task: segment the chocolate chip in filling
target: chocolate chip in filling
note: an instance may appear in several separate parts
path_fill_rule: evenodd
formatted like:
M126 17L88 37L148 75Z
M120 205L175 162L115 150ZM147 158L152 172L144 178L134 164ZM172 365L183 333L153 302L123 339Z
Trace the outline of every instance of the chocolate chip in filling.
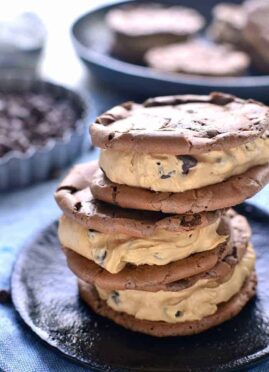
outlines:
M189 155L180 155L176 158L182 161L182 173L183 175L187 175L189 172L189 170L197 165L197 159Z
M117 305L120 303L120 294L116 291L112 291L110 296L114 303Z
M181 316L182 316L183 312L179 310L177 312L176 310L175 317L178 318Z

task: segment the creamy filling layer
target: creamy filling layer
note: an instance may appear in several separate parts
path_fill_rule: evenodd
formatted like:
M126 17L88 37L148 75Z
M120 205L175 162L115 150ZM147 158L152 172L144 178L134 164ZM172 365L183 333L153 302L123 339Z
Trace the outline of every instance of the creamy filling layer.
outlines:
M102 150L99 162L101 167L109 179L113 182L130 186L139 187L162 192L183 192L222 182L232 176L240 174L255 166L264 164L269 161L269 138L261 137L252 142L222 151L215 151L199 154L194 156L186 155L169 155L151 154L131 152L121 152L113 150Z
M202 228L180 233L163 230L158 230L151 236L143 239L117 233L113 234L107 234L87 229L71 219L65 216L60 218L59 229L59 238L62 245L91 260L104 268L111 273L118 273L128 264L141 265L145 264L152 265L165 265L170 262L179 260L189 256L195 253L211 250L227 240L227 236L218 234L217 230L220 222L220 219L209 225Z
M176 292L162 291L152 292L133 290L109 291L96 287L99 295L106 302L108 306L119 312L124 312L137 318L138 319L156 321L164 321L170 323L174 323L199 320L216 312L218 304L229 301L233 296L239 292L246 280L254 269L255 263L255 253L252 247L249 246L245 255L235 268L233 273L229 280L221 284L216 283L211 279L205 279L197 281L194 285L186 289Z

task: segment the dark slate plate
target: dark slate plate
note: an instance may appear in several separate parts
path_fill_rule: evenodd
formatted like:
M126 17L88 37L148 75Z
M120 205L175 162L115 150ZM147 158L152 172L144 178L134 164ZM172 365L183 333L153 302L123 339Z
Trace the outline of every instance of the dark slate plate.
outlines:
M221 91L231 93L242 97L249 98L249 97L262 100L269 94L269 75L262 75L255 71L249 71L248 75L239 77L219 78L190 75L165 73L152 70L145 66L132 64L116 58L109 54L109 50L111 43L111 34L107 28L104 21L104 17L107 11L116 6L128 2L126 0L102 6L101 6L78 18L72 26L71 33L74 47L78 56L93 73L93 74L113 87L122 89L126 91L135 93L141 96L195 93L200 94L206 94L211 91ZM194 8L201 12L209 22L211 18L211 13L213 6L224 0L206 0L202 1L192 0L181 0L179 5L188 6ZM178 0L158 0L159 3L170 4L178 4ZM152 0L139 0L139 3L152 3ZM241 0L234 0L233 3L241 3Z
M214 329L199 335L189 337L158 339L140 334L132 333L94 314L79 300L75 278L67 268L56 235L56 223L52 224L21 251L15 266L12 278L12 296L16 309L24 320L36 334L48 343L61 351L68 356L97 370L106 371L143 371L147 372L186 371L214 371L233 370L256 363L269 355L269 286L268 273L269 251L269 216L260 210L246 205L240 208L249 218L254 234L253 240L258 256L257 266L259 279L258 296L242 312L238 317Z

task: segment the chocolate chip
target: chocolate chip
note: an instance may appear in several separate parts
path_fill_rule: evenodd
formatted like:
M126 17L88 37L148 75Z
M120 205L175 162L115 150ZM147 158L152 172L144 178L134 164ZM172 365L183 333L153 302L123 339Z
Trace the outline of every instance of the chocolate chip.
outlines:
M183 313L182 312L178 310L175 314L175 318L176 316L177 318L181 316L182 316Z
M114 292L111 292L110 296L112 300L113 300L116 305L118 305L120 302L120 296L118 292L116 291L112 291Z
M79 212L80 208L81 210L82 204L81 202L77 202L74 206L74 208L75 212Z
M227 94L228 95L224 94L215 92L211 94L211 102L215 104L224 106L228 104L234 100L234 97Z
M6 290L2 289L1 291L0 289L0 304L10 303L9 302L11 301L11 297L10 293Z
M101 249L103 250L99 251L95 257L95 259L101 266L104 263L105 259L107 256L107 251L105 249Z
M190 168L192 168L196 166L197 164L197 160L193 157L189 155L180 155L176 157L182 161L182 173L183 175L187 175L189 172Z
M211 138L215 137L220 133L216 130L212 130L214 129L210 130L207 130L206 133L209 138Z
M101 256L100 258L102 262L104 261L107 255L107 251L104 251Z
M171 171L166 174L162 174L160 177L160 179L167 179L171 177L172 175L176 173L175 170L173 170ZM162 169L158 172L161 173L163 172L163 169Z

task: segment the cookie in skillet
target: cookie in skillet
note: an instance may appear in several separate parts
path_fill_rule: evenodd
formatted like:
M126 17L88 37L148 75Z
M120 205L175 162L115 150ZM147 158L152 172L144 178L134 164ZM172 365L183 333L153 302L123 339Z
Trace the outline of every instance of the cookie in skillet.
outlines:
M114 8L107 13L106 18L106 22L110 30L113 32L114 38L112 49L112 53L120 57L133 62L139 62L143 61L143 55L148 49L157 46L164 45L185 40L195 34L203 28L204 24L204 18L196 10L180 6L166 7L156 4L134 5L126 5Z
M245 47L245 40L243 34L244 29L246 21L246 10L244 5L231 3L219 3L213 8L212 13L213 19L207 31L208 36L217 42L230 44L234 45L240 49Z
M269 28L268 23L269 9L269 5L267 1L250 1L246 3L248 7L246 24L244 30L244 36L248 44L249 52L254 63L258 69L264 72L269 72L269 54L268 49L269 43L268 36Z
M194 75L220 77L241 75L245 73L250 64L250 60L247 54L241 51L234 50L234 48L230 45L219 45L198 40L193 40L183 43L179 43L150 49L145 55L145 61L150 67L163 72L180 73Z

